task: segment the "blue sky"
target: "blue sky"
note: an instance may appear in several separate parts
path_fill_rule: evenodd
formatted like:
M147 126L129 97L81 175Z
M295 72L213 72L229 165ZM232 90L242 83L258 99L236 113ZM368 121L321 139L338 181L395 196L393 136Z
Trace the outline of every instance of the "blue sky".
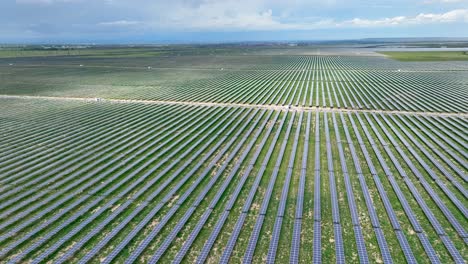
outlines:
M364 0L208 0L23 0L1 0L0 5L0 43L42 42L109 43L201 42L284 40L304 40L347 39L397 37L468 37L468 0L384 0L378 1Z

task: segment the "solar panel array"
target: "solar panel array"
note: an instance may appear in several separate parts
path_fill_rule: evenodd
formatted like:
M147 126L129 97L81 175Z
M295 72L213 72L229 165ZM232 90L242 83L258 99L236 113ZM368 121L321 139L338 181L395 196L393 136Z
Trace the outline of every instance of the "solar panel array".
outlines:
M88 63L99 76L73 64L72 60L66 60L56 66L57 61L47 60L41 62L42 68L16 62L15 67L0 67L11 75L21 74L22 78L6 78L1 94L21 94L49 96L61 96L149 100L259 104L285 105L289 101L293 105L326 107L344 109L348 108L357 109L400 110L424 112L467 112L466 93L468 82L465 72L468 66L459 68L462 64L445 64L421 63L417 64L392 62L378 57L368 57L364 60L357 56L283 56L279 59L269 56L247 56L234 62L247 62L238 66L222 65L232 61L233 56L206 58L202 57L192 57L192 61L199 61L200 69L193 65L179 65L180 69L172 65L168 68L165 64L167 59L172 64L177 63L178 58L143 61L147 64L153 64L149 72L146 66L133 66L121 69L122 65L103 65L101 61ZM54 71L65 71L69 81L64 83L62 78L53 76ZM174 78L174 75L181 76L189 76L185 78ZM219 60L213 65L211 59ZM250 65L251 58L256 64ZM84 76L88 81L83 84ZM119 62L127 64L129 60ZM459 69L454 71L454 65ZM32 76L27 75L32 71Z
M342 232L341 219L339 211L338 196L336 188L335 172L333 163L332 142L330 137L330 133L328 121L328 116L325 112L324 116L325 132L326 140L325 140L327 151L327 166L329 177L329 182L330 190L332 205L332 218L335 244L336 258L336 263L345 263L344 245L343 243Z
M307 121L305 129L304 138L304 142L301 166L299 183L297 192L297 196L295 214L294 220L293 235L291 243L290 259L290 263L299 263L299 258L300 246L303 214L304 200L305 184L307 173L307 165L309 149L309 142L311 122L311 115L310 111L307 115Z
M262 204L260 208L259 214L256 221L255 226L251 234L248 245L243 258L244 262L248 263L252 262L253 255L254 255L257 244L264 221L269 205L273 190L279 171L284 155L290 133L294 122L295 112L293 112L292 117L291 116L289 122L284 139L281 145L281 149L279 150L279 154L276 161L267 189L266 189Z
M369 59L327 56L273 56L269 62L255 67L231 69L211 80L201 78L183 89L168 92L182 85L177 81L158 92L134 95L143 99L156 99L263 104L259 107L176 104L89 102L35 99L0 99L0 262L13 263L83 263L96 262L111 263L222 262L268 263L395 262L465 263L468 258L468 176L468 130L465 70L463 64L443 63L440 70L434 64L400 64L379 58ZM393 111L340 111L345 108L362 109L384 109ZM282 107L276 105L313 107L309 109ZM422 114L410 111L451 112ZM442 67L457 67L457 71L449 72ZM394 72L395 66L401 67L403 72Z

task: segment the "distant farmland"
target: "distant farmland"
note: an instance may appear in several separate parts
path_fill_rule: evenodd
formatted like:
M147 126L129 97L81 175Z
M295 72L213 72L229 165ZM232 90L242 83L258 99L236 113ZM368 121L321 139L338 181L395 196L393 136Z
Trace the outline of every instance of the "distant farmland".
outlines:
M239 48L224 48L212 51L208 48L180 47L162 50L119 48L120 56L83 56L85 55L0 58L0 262L23 263L98 263L169 263L264 263L348 262L379 263L465 263L468 258L468 132L468 62L458 61L428 62L402 62L379 56L334 55L312 56L293 50L293 55L270 55L254 48L246 52Z
M389 56L394 59L402 61L461 61L468 60L468 51L429 51L423 52L425 51L420 51L400 52L397 51L393 52L381 52L384 54Z

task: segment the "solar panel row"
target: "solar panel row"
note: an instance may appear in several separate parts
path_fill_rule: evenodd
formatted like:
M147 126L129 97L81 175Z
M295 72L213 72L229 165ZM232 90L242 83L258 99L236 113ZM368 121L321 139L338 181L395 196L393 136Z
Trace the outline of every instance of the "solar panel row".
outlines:
M206 143L197 151L181 166L162 184L161 184L157 190L150 194L145 203L137 207L124 222L127 223L133 219L138 213L145 209L146 205L162 192L169 183L175 179L180 173L190 165L191 165L194 158L199 156L217 137L210 137ZM136 201L140 196L144 195L146 191L164 176L166 176L167 172L173 167L176 166L177 162L173 162L169 167L161 172L146 185L132 196L129 201ZM91 234L95 235L99 233L109 222L114 220L125 209L131 204L127 204L120 205L119 208L106 218L107 219L91 231ZM81 240L70 249L60 259L62 262L73 255L80 247L93 237L88 234L85 238ZM202 162L208 159L222 143L225 139L226 135L230 135L234 130L236 126L233 126L230 130L208 153L206 153L200 163L191 170L196 170L201 167ZM99 248L107 244L110 239L117 234L116 231L121 229L125 226L121 225L116 229L112 229L112 236L109 236L97 246ZM220 131L224 131L231 125L234 120L236 120L243 111L238 111L229 122L228 121ZM173 188L172 192L178 190L181 186L194 173L191 173L181 181ZM192 153L193 147L199 144L197 143L185 151L186 152L179 157L182 157L189 153ZM208 133L197 142L203 142L210 134ZM167 202L171 198L166 196L166 200L161 201L164 203ZM242 119L238 119L237 124L238 126ZM214 132L219 125L214 127ZM223 135L218 132L218 136Z
M112 135L121 135L113 131L116 125L111 122L116 114L109 110L109 117L102 119L100 115L89 116L90 114L80 117L87 120L82 122L94 122L99 119L102 123L102 127L93 127L76 128L72 131L54 126L48 129L42 129L38 128L38 133L36 137L30 136L26 136L22 141L14 140L8 142L17 147L24 145L26 146L31 143L46 146L41 148L30 146L25 148L5 150L0 158L0 172L2 176L0 180L1 184L10 184L28 181L32 178L30 174L26 173L17 169L11 173L7 172L12 168L14 168L21 164L29 164L32 160L36 163L43 161L49 158L49 163L41 163L49 165L50 161L56 159L54 155L61 155L64 151L58 151L62 148L67 149L68 153L72 153L69 149L79 145L82 148L80 153L88 153L90 146L94 146L95 142L102 141ZM138 118L138 114L145 111L139 106L129 112L132 114L127 117L131 119L122 123L122 133L126 132L130 129L146 123L144 118ZM169 109L160 108L156 108L149 112L164 114L169 112ZM86 136L92 135L97 132L102 133L102 135L98 135L90 139ZM28 169L28 172L35 171L24 165L24 169ZM156 125L170 118L168 117L155 124ZM46 135L41 138L41 134ZM126 111L125 107L122 111ZM15 132L20 134L20 131Z
M452 157L458 164L462 166L466 169L468 168L468 164L453 150L447 146L444 142L446 142L445 137L439 133L440 138L436 138L429 129L426 129L418 122L412 117L407 117L414 125L428 137L430 138L431 142L435 143L442 149ZM455 166L451 160L445 157L445 161L465 182L468 181L467 176L462 172L461 172L459 167ZM441 151L436 151L438 150L434 147L431 149L438 154L443 155ZM417 134L423 136L417 129L413 128L412 131Z
M290 157L284 182L281 195L279 202L275 223L271 239L267 256L267 263L274 263L276 257L278 245L279 240L281 232L283 219L285 213L286 207L286 203L290 186L291 179L293 172L295 159L300 136L303 119L303 112L300 112L295 134L293 145L291 151Z
M159 210L163 207L165 203L169 202L178 189L184 184L182 183L186 181L194 174L192 173L199 168L194 168L184 176L183 181L179 182L162 200L157 206L150 211L142 221L135 227L106 259L106 260L110 261L115 258L118 253L144 228L154 217ZM167 222L171 214L174 214L177 209L194 189L198 186L204 177L221 158L224 154L244 130L247 126L248 122L244 122L240 129L233 135L231 139L218 154L201 175L191 186L187 192L182 196L179 199L176 203L176 207L171 208L171 209L163 220ZM228 136L235 130L231 129L222 139L217 145L219 147ZM100 246L104 246L112 237L107 236ZM92 254L88 254L81 260L86 260L92 258ZM125 224L121 224L117 227L121 229L125 227ZM132 220L127 217L124 222ZM250 115L249 120L251 120L254 115ZM205 158L206 159L211 155L206 155ZM243 122L242 118L239 122ZM161 191L160 187L157 191Z
M384 148L402 177L405 183L408 187L410 191L429 221L449 252L453 259L457 262L462 259L463 259L451 240L447 237L445 232L442 226L428 206L427 204L405 171L400 163L391 150L389 146L385 146ZM376 115L373 114L374 119L400 155L411 170L425 189L429 193L431 198L437 200L436 195L432 190L420 173L412 163L404 152L399 146L394 138ZM441 206L440 204L437 205Z
M100 253L105 258L104 247L113 252L103 261L109 263L117 260L129 245L144 247L141 251L147 253L152 245L159 247L152 262L159 260L181 232L191 233L175 261L180 263L195 242L206 243L198 260L207 260L217 238L223 232L230 215L245 188L246 178L258 163L256 157L244 162L248 155L258 157L265 142L253 154L236 154L227 167L220 166L231 149L238 152L254 143L235 145L242 136L259 141L248 127L253 126L264 132L268 125L259 123L258 110L247 120L245 112L251 113L254 109L204 108L188 106L160 106L149 109L137 104L124 120L116 133L111 133L116 120L109 117L105 123L94 130L84 124L68 139L52 128L38 126L44 134L35 139L31 135L23 142L17 140L21 153L15 158L15 147L0 143L6 150L0 156L0 220L0 242L6 243L0 253L14 262L42 262L52 256L58 264L70 260L83 246L86 252L81 264L90 261ZM338 203L348 203L360 262L366 263L368 258L359 213L369 215L381 250L385 239L398 241L408 262L414 262L413 250L419 249L406 241L408 235L399 223L407 217L430 261L437 264L443 256L436 253L425 231L429 229L424 218L417 219L423 213L455 262L462 262L464 256L458 241L468 242L467 233L462 218L468 215L464 199L466 195L466 136L463 130L468 127L462 119L416 116L371 115L349 114L341 122L350 121L353 128L342 131L332 112L336 141L329 138L328 113L323 113L324 124L319 124L320 114L316 115L315 160L314 172L309 172L313 186L313 256L316 261L322 260L323 247L330 245L322 243L323 221L330 221L323 214L323 183L321 176L327 172L331 197L331 215L336 262L344 261L341 233L343 229ZM360 72L350 75L346 71L294 70L283 76L273 71L266 73L277 80L273 83L261 78L251 80L245 72L243 76L246 85L265 85L272 88L262 92L262 88L247 90L240 89L233 97L237 102L248 103L248 98L291 105L305 104L308 93L311 104L315 87L317 104L335 107L358 104L363 107L425 110L432 104L419 100L396 100L390 96L403 91L394 83L384 83L377 77ZM270 214L271 200L278 186L282 186L268 258L271 263L276 259L285 212L289 209L286 202L297 148L299 127L293 141L282 123L263 160L221 259L228 262L241 231L250 232L252 227L245 225L251 211L257 219L246 253L252 261L259 240L269 222L263 220ZM305 185L307 181L307 144L304 149L299 178L290 262L299 263ZM210 237L206 240L197 235L214 215L214 209L222 209L217 224L209 227ZM347 201L337 201L336 179L343 176ZM360 200L351 183L358 183L363 193L367 210L361 211L354 200ZM388 199L394 192L406 215L397 215ZM390 238L380 225L387 215L395 236ZM289 148L291 142L294 148L272 166L271 156ZM197 211L203 216L194 230L187 230L185 224L194 219ZM258 216L251 206L258 193L264 198ZM324 140L320 135L321 125L325 125L326 169L322 165L325 150L319 149ZM209 172L220 167L225 173L212 182ZM274 147L283 130L287 147L280 149ZM273 172L268 187L263 185L263 174L271 168ZM84 120L102 120L89 112L78 116ZM280 168L286 168L285 182L277 183ZM228 176L232 167L236 171L244 169L242 177ZM417 202L422 211L415 214L408 200ZM157 239L170 224L177 224L168 235ZM411 89L426 85L425 81L412 80ZM349 153L357 173L348 171ZM306 139L308 143L311 113L308 112ZM333 151L338 150L340 163L334 163ZM141 114L162 116L156 119L141 118ZM371 210L381 202L385 211ZM95 237L101 238L94 246L87 243ZM298 64L308 66L311 60L304 59ZM135 238L141 235L145 241L139 245ZM455 103L451 109L463 109L463 105ZM111 246L111 241L117 237L124 238ZM373 84L384 86L389 89L374 89ZM187 200L193 197L194 201L187 210ZM211 202L206 201L208 193L214 195ZM171 109L178 109L178 115L174 117ZM138 255L126 261L141 260ZM399 76L398 82L405 81L406 76ZM393 176L395 168L402 178ZM320 79L320 82L304 82L311 79ZM408 193L399 188L403 182ZM343 131L346 135L346 141L340 139ZM436 87L431 79L428 87ZM386 251L381 253L386 258L390 258ZM257 123L252 123L253 117L258 117ZM262 196L265 189L271 194ZM76 148L83 143L83 151ZM296 118L294 113L289 128ZM366 179L374 182L367 186ZM12 125L1 130L13 129ZM436 112L439 106L431 106ZM178 214L185 216L175 220ZM288 154L289 166L285 165ZM61 128L66 133L74 132ZM116 107L112 113L119 113Z
M185 224L193 213L194 211L200 204L205 197L208 192L219 178L220 178L222 173L227 166L230 161L233 160L238 151L240 150L247 138L243 137L239 142L226 160L222 167L215 176L211 178L210 182L209 182L198 196L191 206L191 210L187 211L182 218L178 223L173 231L165 240L165 242L170 243L180 230ZM126 261L130 263L133 259L137 259L146 248L165 225L167 221L161 221L150 233L130 256ZM249 136L256 127L265 113L263 109L258 118L253 122L247 133ZM174 210L169 213L163 218L167 219L171 218L175 212ZM229 176L228 180L233 177L238 168L237 164L236 163L237 168L232 170L232 172ZM250 141L248 149L249 151L256 139L251 141ZM243 151L243 159L247 155L248 151ZM212 210L209 206L206 213L210 214ZM178 207L183 202L179 198ZM260 128L256 133L257 135L261 132ZM227 187L226 180L223 185L223 186ZM254 113L255 116L259 110L258 109ZM265 119L263 123L266 123L268 119Z
M383 235L378 217L371 197L369 193L369 189L364 175L361 167L359 159L350 134L343 114L341 112L340 115L341 119L348 143L349 148L353 159L355 168L359 181L362 192L366 205L368 212L377 240L383 261L388 263L393 262L388 246L388 243Z
M358 256L361 263L369 263L368 255L367 250L362 232L354 194L350 179L345 157L341 138L335 113L332 113L332 116L335 134L341 166L342 173L344 178L345 186L349 209L351 214L351 219L353 226L354 234L358 252Z
M440 181L436 175L429 166L420 156L417 152L402 136L398 130L395 130L395 128L384 115L381 115L382 118L398 137L404 143L406 147L417 161L424 167L426 171L434 180L434 181L454 204L459 208L462 213L467 210L455 195L448 189L442 181ZM439 196L437 195L424 178L424 176L414 167L412 167L415 174L418 178L421 183L430 194L431 198L436 202L440 209L455 229L459 235L463 238L467 238L468 235L464 228L454 216L452 212L448 209ZM404 129L400 127L401 131Z
M49 199L44 200L40 203L32 207L18 215L10 221L3 223L1 228L11 225L13 221L18 221L22 215L27 215L31 211L32 211L36 208L44 205L48 202L54 199L59 193L55 193L47 198ZM47 207L47 209L41 211L36 217L41 217L47 214L52 211L59 206L72 198L71 194L70 196L66 196L60 200ZM91 196L83 196L76 202L70 206L67 207L67 210L62 210L59 214L54 216L55 217L47 222L49 224L59 219L61 215L63 215L84 201ZM26 240L31 236L48 226L46 225L41 225L43 226L38 227L28 234L22 238L17 240L16 243L21 243ZM22 222L22 224L16 227L20 230L24 228L33 223L34 219L33 218ZM93 200L91 206L95 206L95 205L104 198L102 196L98 196L97 199ZM81 189L83 189L87 186L93 186L97 180L93 180L89 182ZM76 219L85 212L79 211L77 215L76 213L71 219ZM121 182L113 186L108 190L113 190L120 186L123 183ZM107 182L112 182L112 179L116 179L121 174L116 174ZM14 248L14 246L11 248L5 248L0 255ZM5 239L9 237L15 233L10 233L5 236ZM94 190L106 187L98 185ZM75 193L80 193L83 191L78 189ZM105 173L109 174L110 170ZM130 179L129 175L126 179Z
M444 176L468 199L468 193L466 189L462 186L448 170L444 168L442 164L432 155L429 152L424 145L423 145L412 136L392 115L390 117L396 125L400 127L402 132L408 137L411 142L416 145L417 149L421 151L432 164L434 164L441 173ZM430 175L434 180L438 181L439 179L436 173L432 171L428 171ZM447 160L445 156L436 149L435 153L440 153L437 155L442 155L441 158L446 161ZM423 142L427 145L428 144L427 140L418 133ZM462 211L468 219L468 212L465 207ZM405 125L411 127L406 121L400 117L400 121L401 119ZM433 146L429 143L428 147L433 149ZM466 178L466 174L465 176L464 173L461 173L462 177ZM460 206L461 204L457 205Z
M222 215L218 220L214 228L204 246L197 260L197 262L203 263L206 259L212 247L220 233L229 214L242 189L256 162L267 140L273 129L273 126L270 126L261 141L258 145L254 154L249 162L247 169L245 169L243 174L228 202L225 206L224 211ZM179 252L177 256L178 259L183 259L193 242L185 242L182 248ZM243 156L238 162L239 166L248 153L248 151L253 145L258 138L259 133L254 136L251 142L251 144L244 153L245 157ZM270 122L276 123L278 119L280 112L278 112L275 116ZM194 237L198 236L198 232L192 232L190 236ZM203 222L198 222L197 225L203 226L206 224ZM225 182L231 182L232 179L228 177ZM153 260L157 261L159 258L154 257L150 260ZM269 121L271 113L270 114L265 121ZM218 196L214 198L219 200ZM219 189L223 190L223 186ZM233 177L236 174L232 173ZM236 168L232 171L235 172ZM213 201L211 204L215 204ZM266 123L262 124L265 125Z
M274 137L264 158L261 164L262 164L256 176L255 180L250 189L249 194L242 208L242 211L237 221L233 231L225 248L220 261L222 263L226 263L228 262L236 243L248 213L249 213L255 194L257 191L271 157L272 154L277 144L278 139L280 135L287 116L285 113L281 120Z
M307 166L309 147L309 143L311 120L311 115L310 111L307 115L307 121L305 129L304 138L304 146L302 156L301 169L300 173L299 184L297 192L297 196L295 213L295 217L293 231L293 235L291 244L290 259L290 263L299 263L299 255L301 240L301 234L303 213L304 199L305 184L307 171Z
M19 179L10 182L10 184L17 184L27 181L27 183L2 194L2 199L10 197L6 203L0 206L2 209L31 194L38 189L54 190L67 183L72 183L64 189L67 191L73 189L73 187L87 179L92 178L88 173L87 177L82 176L83 173L108 159L111 155L107 155L96 160L95 156L85 159L88 155L81 156L78 160L73 159L65 164L45 173L37 173L37 171L28 174L29 176L23 177L19 174L16 175ZM100 136L97 144L103 147L111 146L116 142L121 142L123 145L115 149L108 150L114 155L128 158L128 152L124 150L131 144L140 143L137 146L142 146L154 139L154 144L158 143L164 138L155 141L168 129L164 129L159 133L154 133L151 137L151 131L145 130L143 124L139 123L142 127L142 131L130 135L129 131L105 144ZM33 201L38 199L45 194L37 194L25 200L6 211L2 214L8 214L16 211ZM25 191L20 195L11 196L28 187L33 186L35 182L41 182L37 187ZM141 136L149 136L145 141L139 142L137 140ZM157 123L148 127L148 129L157 127L161 123ZM63 170L72 164L72 169ZM50 166L57 165L49 160ZM97 150L102 149L98 147L92 149ZM90 151L86 153L93 154L95 152ZM61 161L71 159L69 157ZM177 120L172 120L177 124ZM78 168L82 169L75 171ZM35 179L30 181L31 178ZM92 164L86 164L90 162ZM70 175L67 177L63 176ZM80 162L83 158L84 160Z
M382 201L384 205L385 210L388 216L393 229L397 236L398 241L408 263L417 263L417 262L407 240L406 236L401 232L401 227L395 211L393 207L382 183L377 172L374 164L367 149L366 145L364 142L352 116L353 115L348 115L349 119L351 122L354 131L359 143L359 145L371 172L372 177L379 193ZM360 114L355 114L359 120L364 133L369 134L369 132L366 125L361 122ZM371 146L375 148L375 144L372 139ZM380 153L377 153L378 159Z
M263 200L256 222L255 226L251 234L243 260L244 263L251 263L252 261L255 250L260 233L269 204L273 190L279 170L281 163L283 159L289 136L294 122L295 112L293 112L290 118L286 132L285 136L281 145L277 159L269 182Z
M132 190L144 179L150 175L154 171L150 170L146 171L144 176L140 177L135 181L118 194L121 196L124 196ZM171 156L183 149L190 143L190 141L186 141L177 148L175 152L166 155L166 158L159 162L159 164L152 168L159 167L164 163L169 160ZM36 244L27 249L24 254L17 255L14 261L19 260L25 256L28 252L33 250L42 244ZM122 182L118 183L120 184L115 184L109 189L99 198L101 200L109 194L113 192ZM113 199L106 203L102 208L109 208L114 205L117 199ZM193 135L193 139L199 135L203 134L208 127L205 127ZM130 179L139 171L137 169L125 177ZM214 131L219 127L221 123L220 123L213 127L212 127L210 132L205 135L207 137L210 133ZM99 210L88 219L99 216L103 211ZM179 138L181 139L176 140L173 144L179 144L184 138ZM190 154L190 149L183 154L182 156ZM86 225L84 225L79 229L74 230L75 233L79 232L80 229ZM228 118L234 113L232 112L225 116ZM58 249L61 245L54 245ZM76 219L80 215L75 215L74 218ZM211 123L213 124L216 120L212 120ZM172 166L178 163L174 162ZM159 154L160 155L164 154L164 152ZM61 230L56 229L57 232ZM196 144L192 145L196 147ZM139 167L142 169L144 167ZM52 234L53 232L48 233ZM46 237L50 238L49 236ZM45 242L46 240L42 241Z
M335 173L333 161L334 161L333 157L329 126L328 115L324 112L325 135L326 141L327 162L327 166L329 177L329 182L331 199L332 211L332 218L334 234L335 251L336 261L338 263L345 263L344 247L343 243L341 223L339 208L338 197L336 186Z
M389 168L378 147L373 143L372 147L377 157L379 162L385 173L403 208L409 220L412 225L414 230L417 234L430 260L434 263L441 263L434 249L425 234L422 234L423 230L420 224L408 202L395 179L393 174ZM373 130L381 139L380 134L373 123L369 118L367 114L364 114L366 118ZM370 138L372 137L369 131L365 128L364 130L367 137ZM365 127L364 123L359 115L357 116L362 127ZM405 255L409 255L411 253L406 251ZM395 230L400 234L401 230ZM403 240L403 238L399 238L399 240Z
M320 150L320 116L317 111L315 122L315 153L314 176L314 197L313 218L314 222L313 229L314 233L313 240L313 263L321 263L322 256L321 243L321 180L320 176L321 170L320 159L321 155Z

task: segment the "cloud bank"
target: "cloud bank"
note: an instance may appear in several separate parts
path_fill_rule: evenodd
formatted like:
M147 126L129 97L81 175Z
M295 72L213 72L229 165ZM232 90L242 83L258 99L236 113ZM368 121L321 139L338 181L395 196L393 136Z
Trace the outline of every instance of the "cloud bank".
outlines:
M288 32L297 31L306 32L331 31L351 35L364 35L360 32L400 32L413 28L430 36L443 35L453 31L453 36L458 36L463 33L456 29L465 28L468 23L468 0L388 0L382 1L360 0L188 0L17 0L0 1L0 10L4 11L0 17L0 41L17 37L68 38L92 38L98 37L114 38L121 36L139 35L144 36L158 36L169 33L189 34L195 32L211 34L217 32L225 35L231 32L251 33L255 34L269 31L272 37L278 32ZM302 32L302 36L309 36ZM342 37L339 33L336 38Z
M157 29L168 28L176 30L203 31L209 31L228 30L232 31L247 30L254 30L259 31L266 30L270 31L281 30L307 30L333 28L357 28L364 27L368 28L391 27L448 23L468 23L468 9L458 9L442 13L422 13L412 16L398 16L373 19L362 18L358 17L341 21L331 18L321 18L314 21L298 22L284 22L281 17L274 15L271 9L265 11L255 12L236 12L228 9L215 11L204 8L199 8L179 11L178 16L170 17L162 17L155 21L133 21L121 20L98 23L102 26L109 26L124 27L131 26Z

